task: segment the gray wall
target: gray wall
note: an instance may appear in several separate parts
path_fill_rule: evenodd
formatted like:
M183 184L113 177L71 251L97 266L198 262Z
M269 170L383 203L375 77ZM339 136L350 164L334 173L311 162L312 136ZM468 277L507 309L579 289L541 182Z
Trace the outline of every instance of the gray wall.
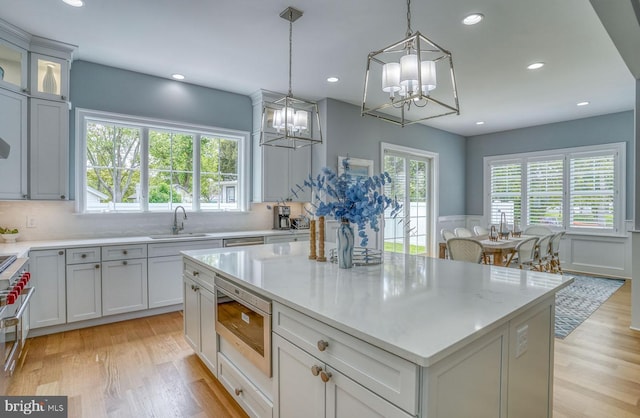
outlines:
M484 135L475 136L467 138L466 157L466 215L483 215L483 157L488 156L509 154L620 142L627 142L626 157L627 172L626 181L626 218L631 219L633 214L634 186L634 111L629 111L612 114L507 131Z
M70 84L70 99L73 105L70 119L70 184L71 198L75 199L75 108L83 108L195 124L252 132L252 106L250 97L241 95L148 75L83 61L73 61Z
M438 153L440 165L440 181L439 212L440 216L465 214L465 153L466 141L464 137L444 131L417 124L403 128L371 117L362 117L359 107L332 99L326 99L327 127L325 132L326 148L326 164L336 169L338 156L349 156L355 158L369 159L374 161L374 172L380 172L380 141Z

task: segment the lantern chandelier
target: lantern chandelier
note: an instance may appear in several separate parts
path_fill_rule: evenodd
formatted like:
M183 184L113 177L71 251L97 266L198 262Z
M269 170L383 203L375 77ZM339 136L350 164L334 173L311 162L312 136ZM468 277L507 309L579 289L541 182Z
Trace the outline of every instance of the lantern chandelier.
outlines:
M411 1L407 0L407 27L406 38L381 50L372 52L368 55L361 115L369 115L404 127L411 124L442 116L460 113L451 53L437 45L417 31L413 32L411 26ZM445 77L448 71L451 79ZM442 76L437 79L437 72ZM379 88L378 80L382 80Z
M322 136L317 103L295 98L292 93L292 23L303 15L303 12L292 7L289 7L279 14L281 18L289 21L289 89L287 95L273 101L264 101L261 126L260 145L294 149L316 144L322 143Z

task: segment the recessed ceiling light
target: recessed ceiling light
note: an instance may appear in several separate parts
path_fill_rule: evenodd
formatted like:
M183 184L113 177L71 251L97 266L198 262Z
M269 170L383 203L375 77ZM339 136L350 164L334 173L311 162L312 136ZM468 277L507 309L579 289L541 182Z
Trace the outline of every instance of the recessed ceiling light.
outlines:
M476 122L476 125L483 125L486 123L483 121L480 121Z
M84 4L83 0L63 0L63 2L71 6L76 7L82 7Z
M175 73L177 74L173 74L170 76L176 80L184 80L185 78L185 76L181 74Z
M542 62L537 62L529 65L526 67L530 70L533 70L542 68L545 64Z
M590 102L588 101L583 101L578 103L577 102L577 106L585 106L590 104Z
M327 80L327 82L331 83L335 83L339 81L339 78L337 77L328 77Z
M474 25L481 22L482 21L484 17L483 15L478 13L474 13L467 16L462 20L463 24L468 25Z

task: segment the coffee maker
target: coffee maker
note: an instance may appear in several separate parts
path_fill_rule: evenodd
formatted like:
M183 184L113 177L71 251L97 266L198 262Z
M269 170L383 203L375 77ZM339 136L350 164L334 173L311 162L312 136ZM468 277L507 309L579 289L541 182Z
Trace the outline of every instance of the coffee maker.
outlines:
M279 229L283 230L286 229L290 229L291 225L290 220L290 206L278 205L273 206L273 212L274 216L273 220L274 224L273 225L273 229Z

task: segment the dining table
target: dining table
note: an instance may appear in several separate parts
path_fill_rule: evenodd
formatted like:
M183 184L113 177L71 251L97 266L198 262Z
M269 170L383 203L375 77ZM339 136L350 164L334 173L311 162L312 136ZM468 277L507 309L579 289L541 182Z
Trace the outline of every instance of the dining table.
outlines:
M504 239L491 240L487 235L468 237L477 241L482 245L484 254L487 256L491 256L493 260L493 265L500 266L508 266L508 258L510 254L514 252L517 244L529 236L522 235L518 237L509 236L511 237ZM446 242L439 242L439 258L446 258Z

